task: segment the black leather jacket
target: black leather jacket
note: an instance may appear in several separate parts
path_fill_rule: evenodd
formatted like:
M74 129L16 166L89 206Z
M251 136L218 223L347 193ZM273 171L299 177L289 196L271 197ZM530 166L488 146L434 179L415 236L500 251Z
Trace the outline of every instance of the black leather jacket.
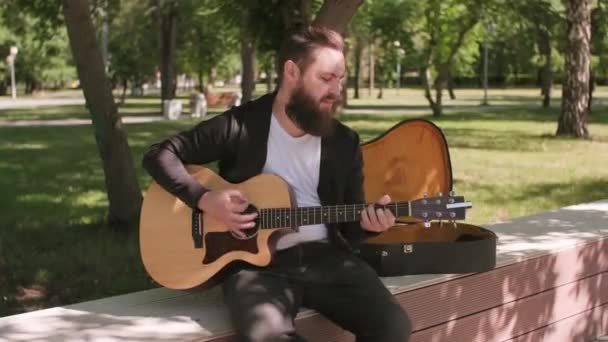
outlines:
M215 161L219 162L219 174L226 180L233 183L239 183L261 173L266 160L267 145L274 94L269 94L238 107L234 107L222 114L200 123L190 130L182 132L150 147L143 159L143 165L156 182L190 206L194 208L206 190L185 171L184 164L203 164ZM357 133L338 121L332 136L322 138L319 182L317 190L322 205L330 205L364 203L362 160L359 137ZM344 238L353 245L374 234L363 230L358 222L328 225L330 241L342 247L349 247L345 243Z

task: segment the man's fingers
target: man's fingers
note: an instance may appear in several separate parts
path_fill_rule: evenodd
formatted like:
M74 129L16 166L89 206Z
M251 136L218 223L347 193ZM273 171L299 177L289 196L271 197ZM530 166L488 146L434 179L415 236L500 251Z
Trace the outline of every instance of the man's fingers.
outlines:
M369 219L371 227L375 230L379 229L378 228L379 223L377 218L376 215L374 205L371 205L367 207L367 212Z
M365 228L370 228L371 226L367 212L367 210L362 210L361 213L361 222L362 226L367 227Z
M379 229L380 228L385 227L388 225L388 221L383 208L379 208L377 209L376 210L376 214L378 222L380 225Z
M247 236L242 232L238 229L233 229L231 230L233 234L240 238L245 239Z
M377 202L378 204L385 205L390 203L391 202L391 198L388 194L384 194Z
M228 190L227 193L233 203L247 203L248 201L247 199L241 191L236 189L230 189L232 190Z
M255 213L247 214L240 214L234 213L230 215L230 220L237 223L247 223L254 220L257 216L257 213L253 212Z
M388 226L391 227L395 225L396 218L393 213L389 210L385 210L385 215L387 219Z
M231 202L229 205L228 209L232 212L235 213L241 213L245 211L249 205L248 202L238 202L240 203Z

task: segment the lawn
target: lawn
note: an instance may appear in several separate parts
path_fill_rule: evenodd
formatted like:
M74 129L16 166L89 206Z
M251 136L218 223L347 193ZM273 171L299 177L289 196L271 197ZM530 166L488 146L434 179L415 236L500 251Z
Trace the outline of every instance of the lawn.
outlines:
M114 233L102 224L107 207L102 170L90 126L70 127L0 127L0 245L0 316L155 287L146 275L139 258L136 232L129 234ZM573 204L608 198L608 90L600 88L596 107L590 118L591 141L553 137L559 110L559 99L555 98L553 108L545 110L538 108L537 90L491 91L490 107L477 107L482 92L474 90L457 91L458 100L449 102L445 117L437 119L428 116L424 101L418 91L386 91L384 100L371 99L351 100L351 107L340 119L360 133L364 141L374 138L401 120L420 117L433 120L444 132L449 143L456 191L474 202L474 208L468 212L467 222L477 224L493 223ZM129 140L136 163L140 186L144 189L151 180L139 166L142 154L148 145L168 135L191 126L195 120L187 119L177 122L161 122L127 125ZM40 119L85 116L82 106L72 109L57 107L22 110L18 115ZM130 99L124 108L134 110L126 115L140 115L156 108L152 99ZM0 120L13 121L15 110L0 112Z

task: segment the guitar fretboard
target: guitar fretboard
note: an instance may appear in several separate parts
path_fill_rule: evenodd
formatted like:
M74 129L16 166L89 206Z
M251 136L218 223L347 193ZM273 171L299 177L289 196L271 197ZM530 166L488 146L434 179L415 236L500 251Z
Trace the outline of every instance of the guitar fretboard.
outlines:
M348 222L359 221L361 217L361 213L369 204L350 204L344 205L292 208L272 208L260 209L258 217L259 224L262 229L267 229L285 227L293 227L319 224ZM411 212L410 202L401 202L384 205L375 204L376 208L382 208L389 209L396 217L403 216L409 216Z

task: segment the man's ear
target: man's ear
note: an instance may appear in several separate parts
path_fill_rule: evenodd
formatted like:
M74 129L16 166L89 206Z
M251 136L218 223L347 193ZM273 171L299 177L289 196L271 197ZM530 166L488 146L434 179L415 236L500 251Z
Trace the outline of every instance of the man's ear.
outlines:
M283 74L285 79L290 81L295 82L299 79L300 75L300 69L298 65L292 61L291 60L287 60L284 65L284 72Z

